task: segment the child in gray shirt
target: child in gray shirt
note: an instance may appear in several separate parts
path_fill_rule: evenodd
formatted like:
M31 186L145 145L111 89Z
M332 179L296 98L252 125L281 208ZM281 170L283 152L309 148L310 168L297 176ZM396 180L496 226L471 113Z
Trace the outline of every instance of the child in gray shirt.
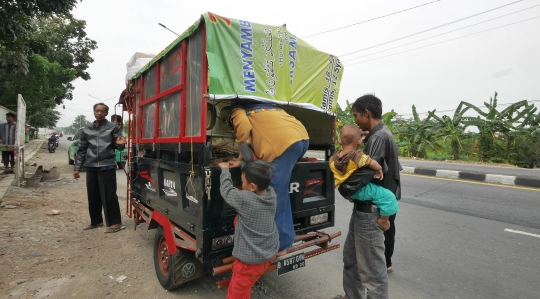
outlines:
M225 201L235 209L238 215L235 221L235 229L233 255L236 259L233 264L233 275L228 290L227 298L250 298L251 289L266 269L274 260L279 247L279 235L274 219L276 208L276 195L273 189L269 186L272 175L272 165L264 160L256 160L245 164L242 170L242 190L237 189L233 184L228 167L238 166L238 161L218 163L222 171L220 178L221 183L220 192Z

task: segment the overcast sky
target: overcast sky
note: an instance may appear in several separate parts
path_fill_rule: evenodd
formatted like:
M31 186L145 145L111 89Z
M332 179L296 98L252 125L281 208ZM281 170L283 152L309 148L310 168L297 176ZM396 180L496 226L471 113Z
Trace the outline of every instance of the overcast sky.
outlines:
M175 39L176 35L157 25L161 23L180 34L197 20L201 14L208 11L222 16L271 25L287 24L287 29L319 49L338 56L345 66L338 102L343 108L347 100L352 101L363 94L374 93L382 99L384 113L392 109L408 118L414 103L419 113L434 109L439 111L455 109L461 100L480 106L498 91L500 104L528 99L540 107L540 18L524 20L540 16L540 0L442 0L397 14L356 25L354 24L428 3L435 0L335 1L280 1L229 1L117 0L84 0L73 12L74 16L87 22L86 32L90 38L96 40L99 48L91 54L95 60L88 70L93 79L75 81L74 101L65 101L66 110L59 109L63 115L58 126L68 126L79 113L93 121L92 106L101 99L113 107L125 85L126 63L135 52L158 53ZM467 19L406 38L401 38L458 20ZM349 27L310 37L306 36L345 26ZM497 29L490 29L521 21L525 21Z

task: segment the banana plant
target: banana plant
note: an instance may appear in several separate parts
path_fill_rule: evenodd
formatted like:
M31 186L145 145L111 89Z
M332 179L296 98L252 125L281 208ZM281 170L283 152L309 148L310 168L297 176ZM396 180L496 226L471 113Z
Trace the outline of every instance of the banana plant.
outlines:
M395 127L395 134L398 138L399 141L397 146L403 149L409 156L418 157L426 157L426 150L429 149L436 151L442 147L438 143L434 142L436 136L436 132L434 129L435 124L431 119L430 115L422 120L416 110L416 106L412 105L413 120L401 121L399 125Z
M391 111L383 114L381 118L382 118L382 120L392 133L393 131L394 133L394 117L398 116L397 115L397 111L396 113L393 109Z
M463 117L462 119L465 125L478 127L480 138L481 161L496 154L506 152L511 152L511 148L509 148L508 137L513 134L516 130L515 124L529 113L531 108L526 100L520 101L512 104L502 111L497 111L497 91L489 103L483 102L488 111L484 111L474 105L467 102L463 102L464 106L476 111L479 115L478 117ZM495 141L498 138L508 146L504 147ZM502 156L507 156L503 154Z
M464 115L471 107L467 107L463 108L465 102L461 101L454 113L453 118L446 115L440 117L434 114L436 110L428 112L431 117L438 124L439 128L437 132L438 137L442 138L442 144L444 148L450 143L452 150L452 159L458 159L462 148L462 141L467 138L471 138L471 135L466 135L465 132L467 125L462 122Z

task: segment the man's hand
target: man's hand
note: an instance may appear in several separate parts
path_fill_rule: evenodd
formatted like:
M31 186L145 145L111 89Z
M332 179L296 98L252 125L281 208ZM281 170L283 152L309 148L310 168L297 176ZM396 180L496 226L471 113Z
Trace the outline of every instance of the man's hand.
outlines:
M232 168L239 167L240 165L241 160L230 160L226 163L228 163L228 167Z
M73 172L73 175L74 179L78 180L80 177L80 171L76 170Z
M384 231L388 230L390 227L389 217L387 216L385 217L381 216L377 221L380 226L384 229Z
M243 160L243 156L241 151L239 151L239 156L235 159L238 161L239 161Z
M125 144L127 143L127 139L125 137L121 136L119 136L116 140L116 144L119 145Z
M225 168L229 168L229 163L227 162L222 162L218 163L218 165L221 169Z
M382 169L378 169L380 170L376 170L376 172L374 176L375 179L383 180L384 176Z

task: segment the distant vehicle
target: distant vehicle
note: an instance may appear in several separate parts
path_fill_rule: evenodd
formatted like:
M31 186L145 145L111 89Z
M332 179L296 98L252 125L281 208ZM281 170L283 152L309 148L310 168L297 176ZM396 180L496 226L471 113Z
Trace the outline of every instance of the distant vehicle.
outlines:
M59 138L55 135L49 137L48 142L48 149L49 153L54 153L59 144L58 139Z
M74 165L76 158L77 153L79 149L79 140L82 133L82 128L77 131L77 133L72 137L68 137L67 140L72 141L72 142L68 149L68 161L69 165ZM116 160L117 166L121 169L123 169L127 158L127 148L121 151L116 150Z

